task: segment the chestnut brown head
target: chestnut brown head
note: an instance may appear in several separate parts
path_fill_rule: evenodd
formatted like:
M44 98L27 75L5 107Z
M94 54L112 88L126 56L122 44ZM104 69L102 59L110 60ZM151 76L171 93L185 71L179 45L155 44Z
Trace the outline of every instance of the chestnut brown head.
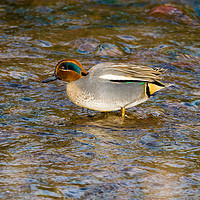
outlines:
M63 60L58 63L55 69L54 75L53 76L46 79L41 82L44 83L45 83L59 79L64 81L69 82L74 81L81 78L83 76L87 75L87 73L80 63L80 62L74 59L65 59L67 60Z

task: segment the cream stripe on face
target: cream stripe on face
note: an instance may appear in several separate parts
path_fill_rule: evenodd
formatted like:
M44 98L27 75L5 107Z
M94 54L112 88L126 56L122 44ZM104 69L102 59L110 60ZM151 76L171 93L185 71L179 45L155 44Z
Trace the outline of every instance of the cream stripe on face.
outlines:
M136 77L132 78L134 77L122 76L118 75L106 74L107 75L103 75L99 76L99 78L109 80L142 80L139 78L134 78Z

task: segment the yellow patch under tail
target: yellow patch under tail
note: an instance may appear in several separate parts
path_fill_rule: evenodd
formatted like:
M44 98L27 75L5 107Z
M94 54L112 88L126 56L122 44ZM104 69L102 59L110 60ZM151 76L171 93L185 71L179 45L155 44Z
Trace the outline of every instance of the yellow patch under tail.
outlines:
M162 86L157 85L152 83L148 83L149 91L150 95L151 95L160 90L164 88L165 86L164 85Z

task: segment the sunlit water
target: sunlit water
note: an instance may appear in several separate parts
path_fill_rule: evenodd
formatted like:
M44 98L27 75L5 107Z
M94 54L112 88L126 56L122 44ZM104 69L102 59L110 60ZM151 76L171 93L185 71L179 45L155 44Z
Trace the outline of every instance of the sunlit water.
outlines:
M199 26L200 4L199 0L187 1L168 1L174 8L159 1L94 1L90 0L80 1L73 0L68 3L63 1L14 1L1 1L0 6L0 124L0 199L200 199L200 161L199 156L200 132L199 116L200 102L199 75L200 69ZM122 123L120 111L108 113L101 113L81 108L75 105L67 98L65 90L66 83L59 81L41 85L41 81L52 74L57 62L67 58L77 58L87 70L95 64L108 61L147 65L166 69L162 76L163 82L174 85L163 90L146 102L136 107L126 110L127 118ZM161 9L159 5L163 5L169 10Z

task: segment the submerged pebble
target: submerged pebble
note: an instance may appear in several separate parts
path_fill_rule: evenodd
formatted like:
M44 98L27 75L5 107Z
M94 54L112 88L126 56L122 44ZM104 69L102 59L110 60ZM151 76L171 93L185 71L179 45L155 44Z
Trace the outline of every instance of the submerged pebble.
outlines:
M23 97L19 100L21 101L28 102L34 102L35 100L29 97Z
M91 38L81 38L76 40L63 44L65 45L73 48L77 50L77 52L82 54L86 54L94 52L96 48L97 48L100 43L97 39Z
M187 23L188 24L194 22L187 14L177 6L172 4L163 4L165 5L160 5L155 7L151 9L150 14L150 15L154 16L158 18L163 18L167 20L173 20L179 22Z
M98 45L95 43L86 43L81 45L80 45L78 49L77 48L77 52L81 53L82 54L86 54L94 52Z
M81 54L91 54L91 53L98 56L107 56L112 57L117 56L115 57L122 56L123 54L123 52L117 45L109 43L104 42L104 43L101 42L96 39L92 38L81 38L71 42L65 43L65 45L73 48L76 49L77 52ZM129 47L124 47L128 50L126 51L132 51L131 48L132 50L133 46L129 46ZM129 48L129 50L127 49Z
M106 43L104 43L100 45L98 49L95 53L95 55L102 56L108 56L112 57L117 56L122 56L123 54L123 52L114 44Z
M38 46L45 47L51 47L52 45L49 41L37 40L36 43Z

